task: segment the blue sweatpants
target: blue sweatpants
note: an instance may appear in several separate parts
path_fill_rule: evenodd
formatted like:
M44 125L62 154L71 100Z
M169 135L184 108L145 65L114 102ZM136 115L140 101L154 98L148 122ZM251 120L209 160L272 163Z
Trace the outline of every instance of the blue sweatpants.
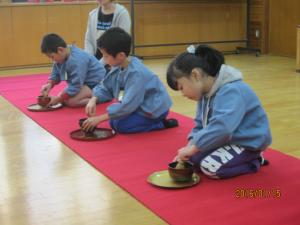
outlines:
M212 151L203 153L199 152L191 157L190 160L194 165L196 170L200 170L206 175L211 178L219 179L222 178L228 178L244 174L257 172L260 168L260 164L259 159L261 155L261 151L255 151L247 150L242 147L234 145L227 145Z
M146 117L135 112L126 117L121 119L111 120L110 121L110 125L116 132L121 133L131 133L146 132L154 130L159 130L164 128L163 120L166 119L167 115L168 115L168 111L164 113L158 118L153 119L153 118Z

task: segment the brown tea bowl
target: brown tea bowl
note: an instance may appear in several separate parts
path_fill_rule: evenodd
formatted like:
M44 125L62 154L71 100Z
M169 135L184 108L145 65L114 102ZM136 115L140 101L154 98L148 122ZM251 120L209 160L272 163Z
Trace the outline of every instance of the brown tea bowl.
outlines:
M89 137L93 137L94 133L94 130L97 128L95 127L90 130L88 131L83 130L86 136ZM82 128L84 121L88 118L83 118L79 119L79 125L81 129L82 129Z
M182 169L177 169L176 166L178 163L178 161L173 161L175 162L169 163L168 170L170 176L174 181L179 182L186 182L191 181L194 170L193 172L193 165L191 162L187 161L184 162L184 168Z
M37 101L38 105L43 106L41 107L46 107L49 103L51 100L51 98L47 96L46 96L41 95L37 97Z

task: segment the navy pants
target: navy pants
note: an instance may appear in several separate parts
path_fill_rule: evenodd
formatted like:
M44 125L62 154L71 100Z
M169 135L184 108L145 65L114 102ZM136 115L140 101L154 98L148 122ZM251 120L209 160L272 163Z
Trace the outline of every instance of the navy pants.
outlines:
M260 166L259 158L261 157L261 151L251 151L239 146L233 145L227 145L212 151L203 153L199 152L191 157L190 160L194 165L196 170L200 170L206 175L211 178L219 179L222 178L228 178L244 174L257 172L259 170Z
M165 128L163 122L164 118L165 120L168 114L168 110L167 112L162 114L160 117L154 119L139 114L135 112L124 118L115 120L110 120L110 125L116 132L121 133L131 133L146 132L154 130L158 130L163 129Z

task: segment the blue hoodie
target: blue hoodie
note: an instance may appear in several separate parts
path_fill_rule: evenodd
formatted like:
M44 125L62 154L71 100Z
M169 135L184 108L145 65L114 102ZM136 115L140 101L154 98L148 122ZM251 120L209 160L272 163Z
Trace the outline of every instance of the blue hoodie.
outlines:
M73 96L80 92L81 86L86 85L92 87L96 86L104 77L106 72L103 65L93 56L87 53L73 45L70 48L70 54L67 60L62 64L54 63L51 75L49 79L54 81L55 85L61 81L66 80L68 85L63 92L69 96Z
M118 119L127 116L133 112L136 112L148 118L157 118L170 109L172 103L166 89L158 77L145 66L140 60L132 56L130 62L127 68L123 69L119 67L113 67L109 73L107 74L102 83L96 86L93 90L93 95L97 97L97 102L105 102L114 99L118 99L120 101L111 105L107 108L108 113L111 119ZM119 99L121 91L123 94L122 100Z
M249 150L265 150L271 143L271 135L267 116L258 98L252 89L242 81L242 75L240 71L228 65L222 65L217 78L208 94L202 97L202 99L198 102L197 113L195 120L196 124L189 136L190 145L196 145L200 152L210 151L229 144L239 145Z

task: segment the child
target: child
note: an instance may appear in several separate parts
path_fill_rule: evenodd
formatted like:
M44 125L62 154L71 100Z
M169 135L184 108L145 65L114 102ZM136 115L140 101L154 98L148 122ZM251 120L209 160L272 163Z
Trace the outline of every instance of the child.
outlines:
M175 90L180 90L184 96L198 102L196 118L195 120L196 124L188 137L189 144L179 150L175 159L184 161L189 160L193 163L196 169L201 169L208 177L215 178L227 178L257 171L263 163L263 159L261 154L271 142L271 135L268 120L266 114L261 105L258 98L251 88L242 81L242 76L241 72L234 68L224 64L224 56L218 51L205 45L199 45L194 53L182 53L172 61L168 68L167 75L167 80L170 87Z
M140 60L135 57L129 57L131 46L131 36L121 28L111 28L104 33L100 38L97 43L105 61L112 67L111 71L108 73L102 83L96 86L93 90L93 95L86 107L86 113L91 117L86 120L83 125L83 129L88 130L100 123L109 119L112 128L119 133L128 133L143 132L173 127L178 125L175 119L166 119L171 104L171 100L164 86L156 75L154 74L142 64ZM96 109L96 103L111 101L113 98L119 101L107 107L107 113L95 117Z
M92 96L92 88L96 86L103 78L105 74L105 70L103 66L96 58L73 45L67 46L64 40L56 34L51 34L44 36L41 45L41 51L55 62L53 66L51 75L48 80L47 84L43 85L41 89L42 95L47 96L54 85L59 83L64 80L66 80L68 85L61 93L56 96L51 96L51 102L47 105L54 105L58 103L63 103L70 107L74 107L85 106Z

